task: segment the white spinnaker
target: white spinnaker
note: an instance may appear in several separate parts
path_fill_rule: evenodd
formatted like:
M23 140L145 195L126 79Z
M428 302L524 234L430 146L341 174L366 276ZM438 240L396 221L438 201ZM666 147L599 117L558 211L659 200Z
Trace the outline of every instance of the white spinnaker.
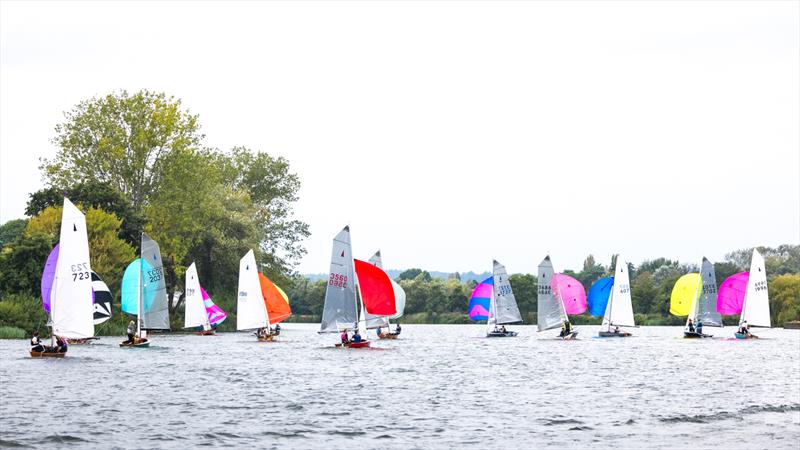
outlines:
M743 311L740 317L740 324L745 321L749 326L764 327L771 327L771 323L767 282L764 260L763 256L754 248L753 252L746 293L743 307Z
M618 254L615 266L614 284L612 290L612 294L609 300L603 322L609 326L635 326L634 315L633 315L629 276L627 263Z
M198 275L194 261L187 270L185 274L185 319L184 328L204 326L208 321L207 315L202 297Z
M399 318L403 316L406 302L406 294L401 285L393 280L390 280L392 285L395 297L396 309L396 313L388 317L390 319L395 319Z
M256 262L253 250L251 248L245 256L240 259L238 288L237 309L237 330L248 330L269 327L269 322L266 307L261 290Z
M53 325L53 334L67 338L85 338L92 337L94 333L91 271L87 231L84 215L68 199L64 198L60 235L60 250L53 289L51 293L51 317Z

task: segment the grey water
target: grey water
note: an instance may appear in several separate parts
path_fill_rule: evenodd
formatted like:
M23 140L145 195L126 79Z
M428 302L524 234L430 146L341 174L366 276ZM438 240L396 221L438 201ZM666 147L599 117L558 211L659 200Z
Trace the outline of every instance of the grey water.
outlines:
M721 338L685 341L680 327L644 327L633 330L634 338L599 339L596 326L578 326L578 341L557 341L557 330L538 334L532 326L509 327L520 332L518 338L484 338L484 325L406 325L397 341L373 341L372 349L335 349L336 335L318 335L316 324L286 324L277 342L260 343L249 333L222 333L216 336L153 335L150 349L120 349L117 344L124 338L105 337L91 346L72 346L64 360L29 358L27 341L0 340L0 447L61 448L175 448L200 447L313 448L441 448L445 447L500 448L797 448L800 437L800 331L777 329L760 331L761 340L741 341L732 339L734 327L708 330Z

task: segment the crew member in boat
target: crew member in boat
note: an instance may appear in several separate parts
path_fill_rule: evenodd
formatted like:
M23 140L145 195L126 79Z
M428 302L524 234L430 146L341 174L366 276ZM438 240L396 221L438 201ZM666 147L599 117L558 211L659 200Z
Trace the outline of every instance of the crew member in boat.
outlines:
M68 348L68 346L66 340L60 336L56 336L56 349L55 349L57 353L66 353Z
M262 328L257 329L256 334L258 338L262 338L266 336L266 330L264 327L260 327Z
M501 333L506 334L507 332L507 330L505 326L504 325L500 327L500 331Z
M570 322L568 321L564 321L562 325L562 329L560 335L562 337L568 336L572 331L572 327Z
M136 326L135 321L131 320L128 325L127 330L128 342L132 344L136 343L135 342L135 338Z
M701 335L704 333L702 333L703 325L701 321L700 321L698 321L696 325L696 332Z
M614 333L618 334L620 332L619 327L620 326L615 326L614 331Z
M397 323L395 332L394 333L394 334L399 335L401 332L401 325L398 323Z
M381 328L379 325L376 329L376 334L380 337L382 334Z
M36 352L41 352L45 351L45 347L41 342L38 331L35 331L32 337L30 342L31 346L31 351Z
M353 342L356 343L360 343L362 340L362 338L357 329L354 332L352 339Z
M695 327L693 323L692 319L689 319L687 324L688 330L689 332L694 333L695 331Z
M349 342L349 338L347 330L346 329L340 334L341 342L342 344L346 344Z
M751 334L749 330L749 326L745 320L741 325L739 330L739 334L740 333L746 336L750 336Z
M278 324L276 324L275 329L275 333L276 335L280 333L281 329L280 325Z

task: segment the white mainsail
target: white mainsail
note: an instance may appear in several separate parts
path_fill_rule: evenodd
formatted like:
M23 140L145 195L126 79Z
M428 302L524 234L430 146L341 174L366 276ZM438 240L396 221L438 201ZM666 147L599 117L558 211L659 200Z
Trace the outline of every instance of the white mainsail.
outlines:
M495 260L493 263L493 300L492 304L494 308L493 314L495 323L499 325L522 322L522 318L510 284L508 275L504 266Z
M195 263L193 262L187 270L185 274L185 319L184 328L204 327L208 326L208 319L201 292L201 288Z
M240 259L238 288L237 311L237 330L249 330L269 327L269 321L268 314L261 290L256 261L252 248L245 256Z
M622 326L635 327L635 322L632 307L632 302L627 262L622 259L621 255L617 255L615 266L614 282L611 295L607 304L605 314L603 318L603 325L608 331L613 326Z
M358 312L359 308L356 296L356 289L349 226L345 226L337 235L333 241L330 269L323 310L320 333L337 333L344 329L353 329L354 324L358 323Z
M751 260L751 264L742 313L740 317L740 325L746 321L749 326L762 327L771 327L771 322L769 306L768 286L767 281L764 259L762 255L754 248Z
M53 335L76 339L92 337L94 333L91 271L87 231L85 217L69 199L64 198L60 232L60 251L51 296L51 315Z

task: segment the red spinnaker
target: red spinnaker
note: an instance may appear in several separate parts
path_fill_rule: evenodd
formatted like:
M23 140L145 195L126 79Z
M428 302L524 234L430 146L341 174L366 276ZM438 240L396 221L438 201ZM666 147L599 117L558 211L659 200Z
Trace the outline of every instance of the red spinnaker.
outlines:
M388 316L396 313L396 302L392 285L389 276L381 269L370 263L355 259L354 258L355 270L364 306L367 312L374 315L383 315Z

